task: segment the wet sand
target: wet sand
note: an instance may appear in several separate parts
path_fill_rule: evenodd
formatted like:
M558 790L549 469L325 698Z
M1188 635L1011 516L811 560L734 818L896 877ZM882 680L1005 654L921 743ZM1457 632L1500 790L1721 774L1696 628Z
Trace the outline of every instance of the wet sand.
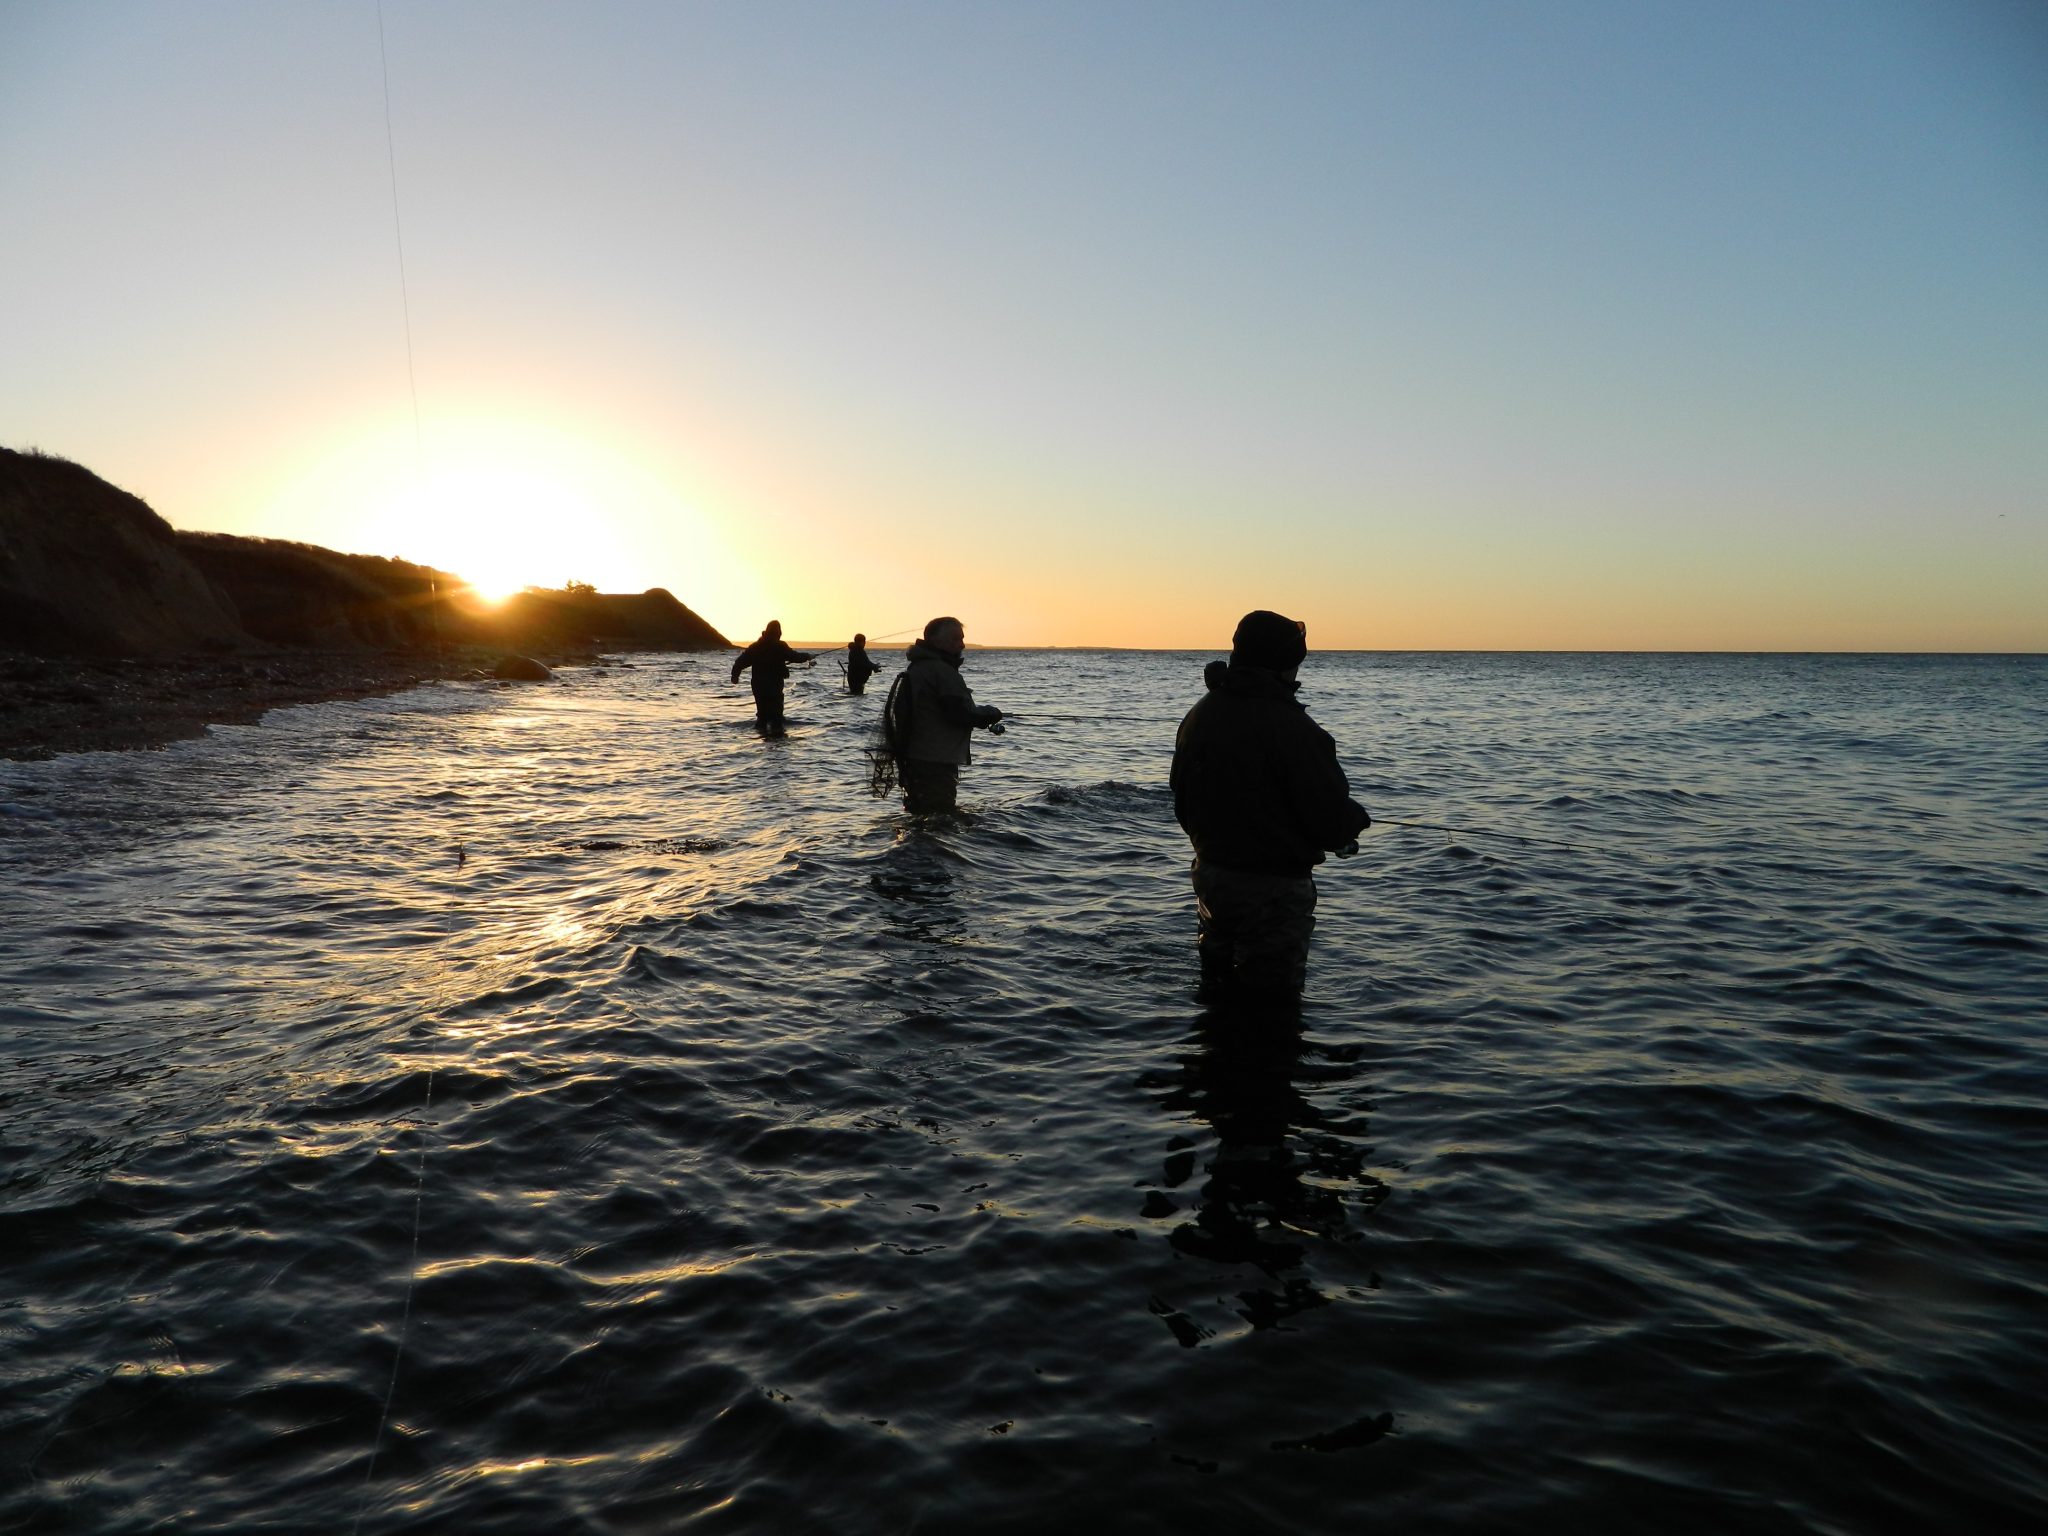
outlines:
M400 691L434 679L487 676L499 653L466 648L445 651L285 651L141 658L52 658L0 653L0 759L35 760L72 752L158 748L177 740L199 736L213 723L246 723L282 706ZM595 657L541 656L551 666Z

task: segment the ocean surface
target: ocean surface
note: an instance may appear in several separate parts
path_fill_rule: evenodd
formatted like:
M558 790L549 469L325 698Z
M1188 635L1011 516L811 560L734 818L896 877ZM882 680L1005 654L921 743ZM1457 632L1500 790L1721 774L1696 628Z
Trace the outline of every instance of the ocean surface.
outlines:
M867 793L862 748L882 700L844 697L829 662L794 679L788 739L762 742L722 657L639 656L527 688L468 684L285 711L161 751L0 764L0 1524L8 1532L839 1532L1995 1531L2048 1528L2048 660L2004 657L1311 655L1303 694L1378 824L1356 858L1326 865L1301 1036L1224 1031L1197 1000L1187 856L1166 788L1173 725L1199 692L1204 653L971 652L971 686L1018 717L964 775L963 817L922 823Z

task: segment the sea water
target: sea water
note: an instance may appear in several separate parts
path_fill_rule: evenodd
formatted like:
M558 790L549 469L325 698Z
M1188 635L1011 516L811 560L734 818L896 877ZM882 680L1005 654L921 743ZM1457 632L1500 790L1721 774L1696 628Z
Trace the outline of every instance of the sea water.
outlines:
M1187 855L1166 787L1174 722L1200 691L1201 654L972 652L965 676L1015 722L977 743L958 819L919 821L868 795L863 754L881 699L846 697L828 665L793 680L789 737L761 741L720 657L644 656L522 688L465 685L289 710L164 750L0 766L0 1526L10 1531L868 1532L1530 1530L1821 1532L2038 1528L2048 1517L2039 1392L2048 1318L2048 664L2031 657L1313 655L1302 692L1378 825L1357 857L1325 866L1302 1034L1240 1039L1197 1002Z

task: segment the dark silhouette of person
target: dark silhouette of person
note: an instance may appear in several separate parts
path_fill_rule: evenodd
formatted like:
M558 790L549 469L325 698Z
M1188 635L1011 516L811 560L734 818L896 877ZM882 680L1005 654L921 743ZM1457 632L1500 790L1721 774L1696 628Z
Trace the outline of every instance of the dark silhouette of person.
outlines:
M1194 846L1191 874L1197 905L1200 959L1205 987L1297 1002L1304 983L1317 894L1312 872L1327 850L1349 855L1372 819L1352 798L1331 737L1312 721L1297 698L1296 671L1306 654L1305 624L1264 609L1246 614L1235 629L1229 663L1211 662L1203 673L1207 690L1178 728L1170 778L1177 818Z
M959 674L964 656L964 627L957 617L943 616L927 623L922 638L907 649L905 670L892 685L884 711L883 732L907 809L915 815L956 809L960 768L971 763L970 737L977 726L1001 734L1002 710L975 703L971 691Z
M868 679L881 669L883 665L873 662L866 651L866 635L857 633L848 646L848 655L845 664L847 691L854 695L863 695Z
M809 662L812 658L810 653L794 650L782 640L782 627L779 620L770 620L757 640L740 652L731 669L731 681L737 685L742 671L751 669L750 685L755 705L757 725L764 735L780 735L786 730L784 687L791 662Z

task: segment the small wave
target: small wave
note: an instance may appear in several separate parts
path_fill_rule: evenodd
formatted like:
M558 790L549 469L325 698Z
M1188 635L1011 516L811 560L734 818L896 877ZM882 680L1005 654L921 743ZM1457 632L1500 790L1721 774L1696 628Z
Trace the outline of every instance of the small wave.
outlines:
M788 919L802 916L802 908L792 903L767 901L749 897L726 904L717 909L717 915L726 918L757 918Z
M490 990L446 1010L446 1016L452 1018L467 1018L539 1001L558 994L566 989L567 983L557 977L541 977L506 987Z
M1171 791L1162 786L1145 786L1113 779L1086 785L1048 785L1038 797L1043 804L1059 807L1082 807L1107 806L1120 809L1149 808L1171 803Z
M634 945L621 968L622 974L635 979L674 982L694 980L710 973L711 968L705 964L682 956L655 949L647 945Z
M730 845L724 839L679 837L647 839L591 839L567 841L560 846L566 850L588 852L607 852L634 851L676 856L705 854L722 851Z

